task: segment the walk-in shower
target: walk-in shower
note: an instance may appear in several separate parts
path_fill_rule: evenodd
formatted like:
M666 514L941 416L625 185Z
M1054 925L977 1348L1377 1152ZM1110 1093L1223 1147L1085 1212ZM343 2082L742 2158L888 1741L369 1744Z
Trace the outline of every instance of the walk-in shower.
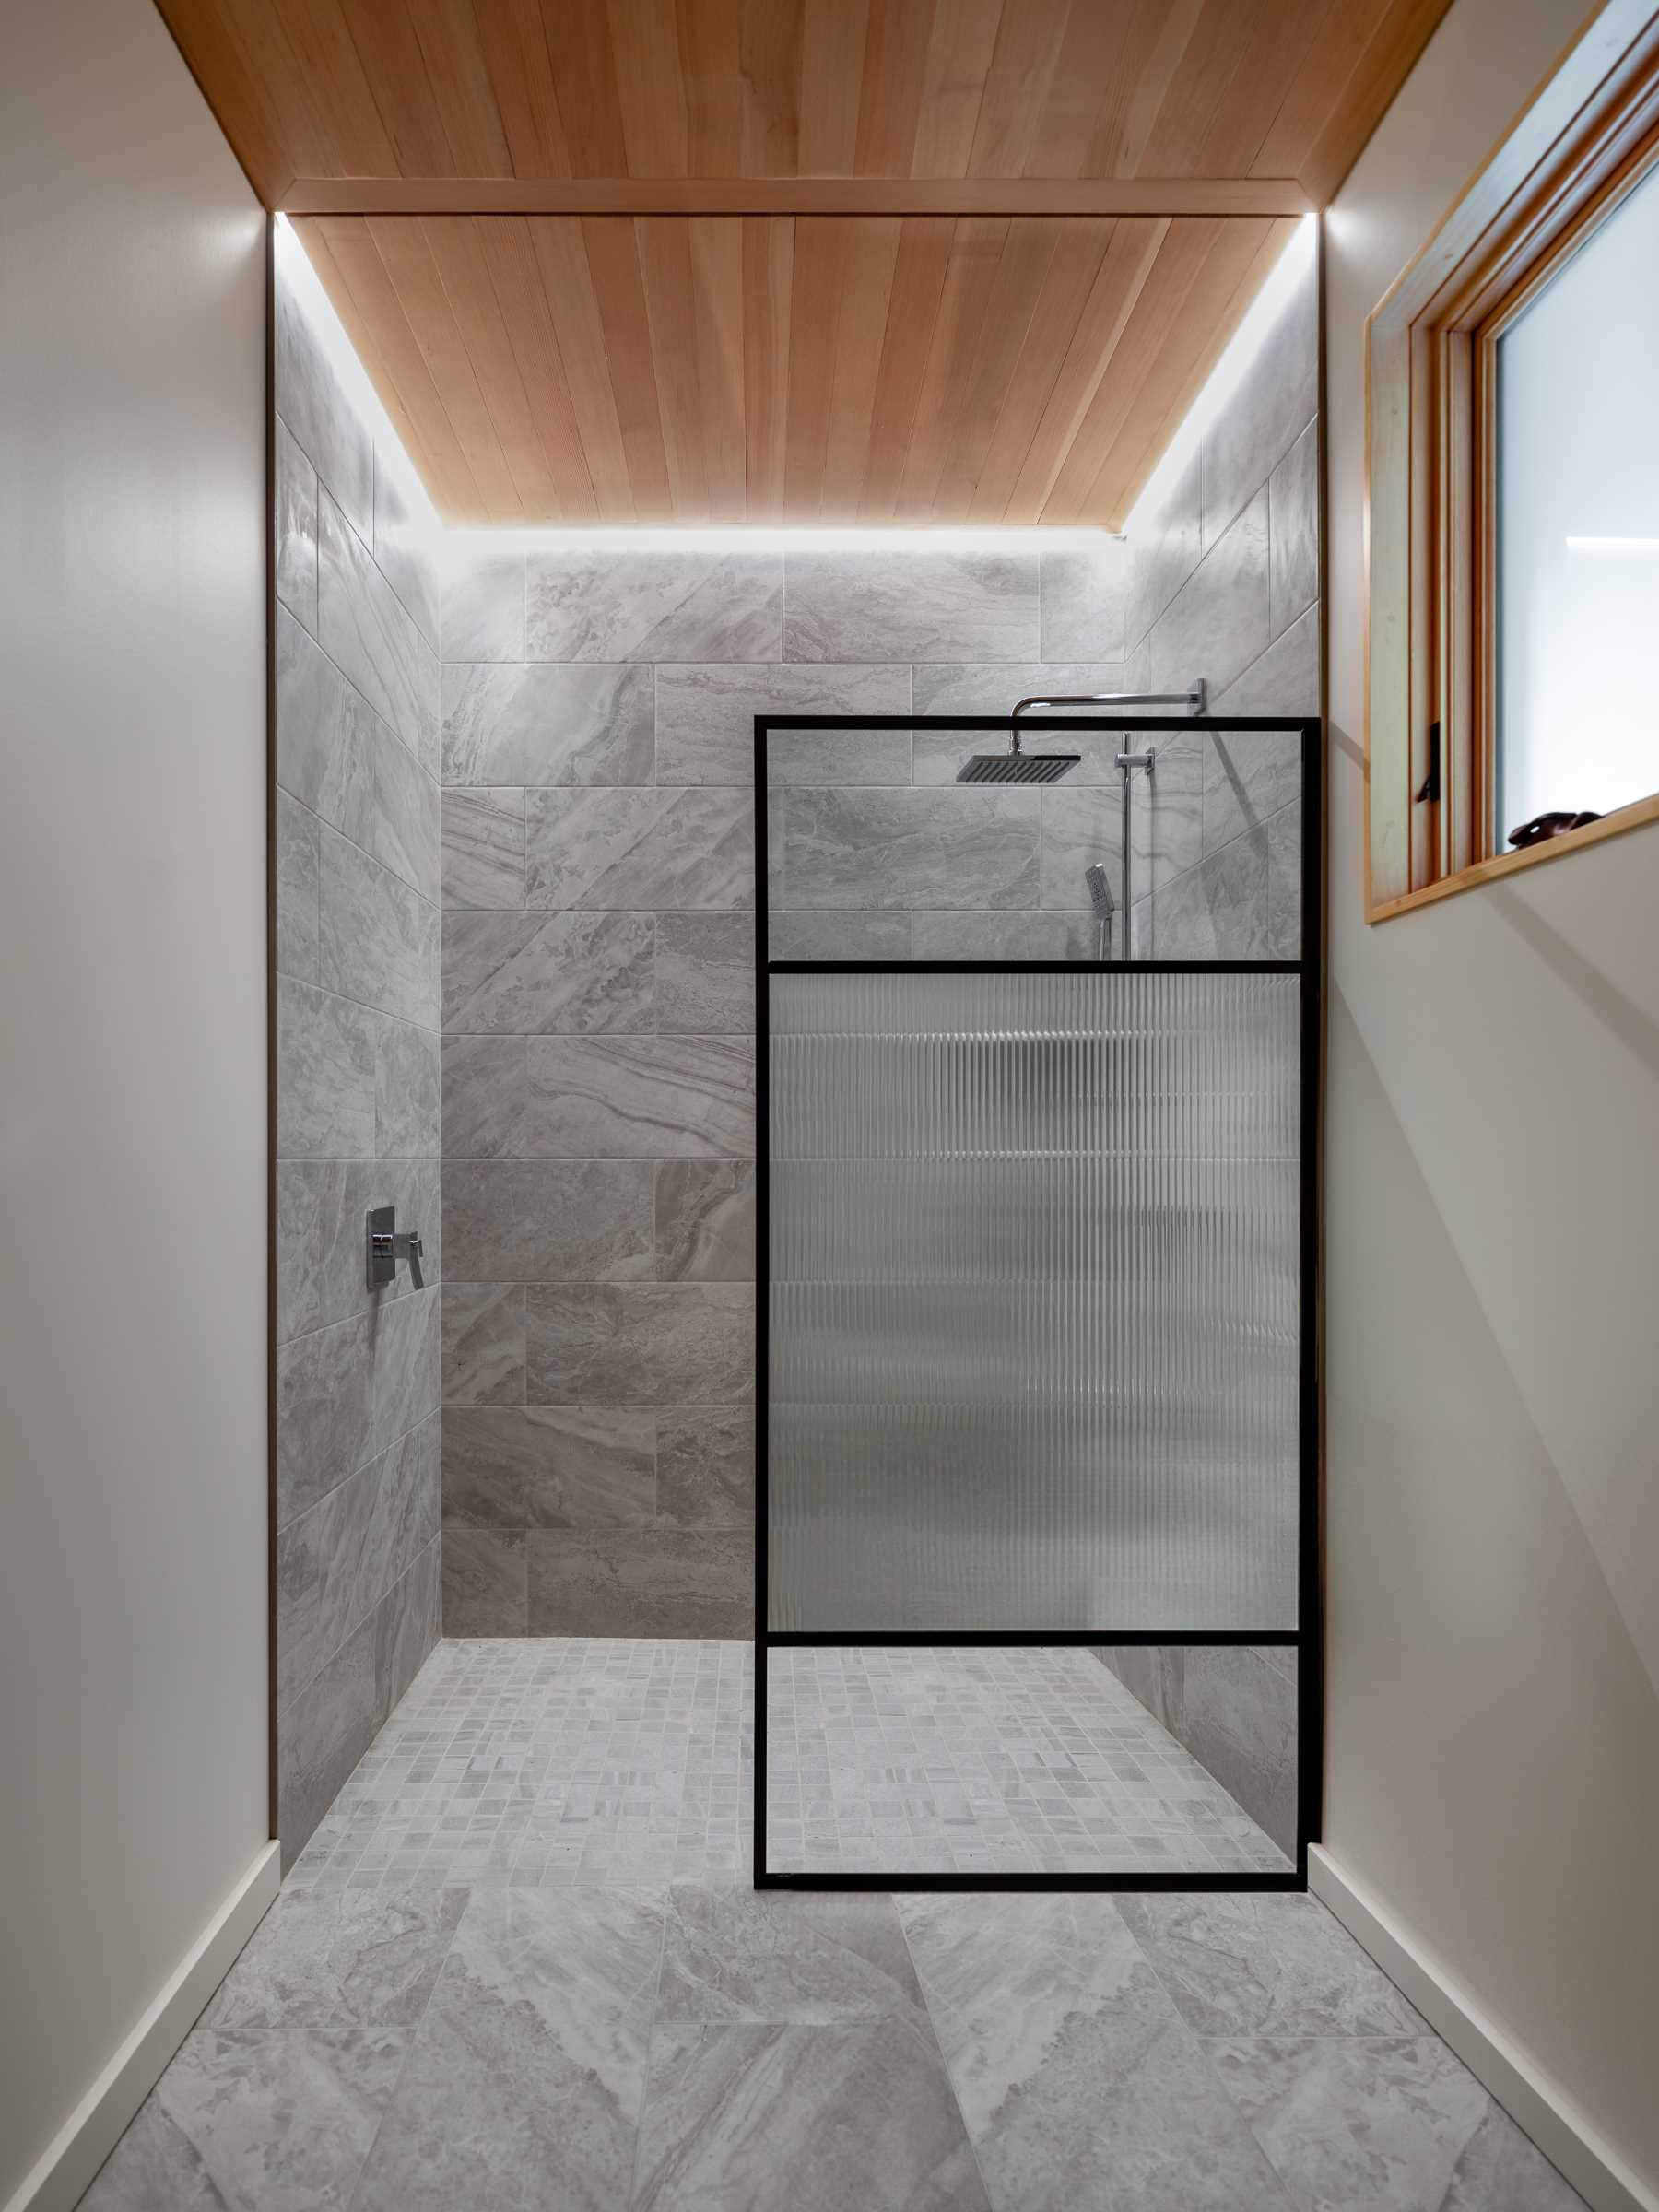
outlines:
M1312 836L1250 907L1161 912L1155 873L1133 947L1130 877L1114 901L1106 858L1076 865L1080 820L1115 774L1125 791L1149 753L1194 792L1255 738L1300 735L1303 823L1318 821L1316 724L1100 712L1015 724L1077 750L1036 790L998 788L973 749L943 786L936 767L1007 718L759 718L756 780L768 788L764 908L759 917L761 1464L759 1468L756 1869L761 1884L1295 1887L1304 1875L1316 1757L1312 1147L1318 956ZM1193 1681L1247 1661L1279 1684L1299 1815L1276 1841L1129 1690L1135 1653ZM1077 913L1070 958L978 958L963 910L981 900ZM813 730L814 787L769 758L772 732ZM882 786L852 788L876 729L893 735ZM1126 800L1119 860L1148 834ZM813 958L772 958L772 941L824 947Z

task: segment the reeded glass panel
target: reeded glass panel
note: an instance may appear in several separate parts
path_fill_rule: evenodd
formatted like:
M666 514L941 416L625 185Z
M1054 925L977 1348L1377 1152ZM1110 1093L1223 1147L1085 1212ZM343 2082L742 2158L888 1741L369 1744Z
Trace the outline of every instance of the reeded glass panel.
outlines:
M1077 971L771 976L770 1627L779 1631L1280 1629L1295 1627L1299 1257L1299 983L1294 975Z

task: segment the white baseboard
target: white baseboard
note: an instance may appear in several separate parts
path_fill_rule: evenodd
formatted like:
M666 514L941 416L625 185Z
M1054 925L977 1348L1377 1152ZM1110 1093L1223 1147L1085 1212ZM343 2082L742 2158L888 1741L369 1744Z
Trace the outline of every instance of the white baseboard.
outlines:
M1309 1886L1592 2207L1594 2212L1659 2212L1659 2195L1637 2176L1556 2081L1489 2017L1439 1958L1377 1898L1316 1844L1309 1853Z
M5 2212L71 2212L276 1896L280 1879L280 1847L274 1840L265 1846L170 1977L5 2207Z

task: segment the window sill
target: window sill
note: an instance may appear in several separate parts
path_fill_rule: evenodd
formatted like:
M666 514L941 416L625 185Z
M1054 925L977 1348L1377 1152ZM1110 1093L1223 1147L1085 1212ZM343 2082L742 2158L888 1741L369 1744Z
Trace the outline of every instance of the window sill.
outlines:
M1419 888L1370 907L1367 916L1368 924L1373 924L1594 844L1659 818L1659 793L1616 810L1579 829L1564 832L1539 844L1483 860Z

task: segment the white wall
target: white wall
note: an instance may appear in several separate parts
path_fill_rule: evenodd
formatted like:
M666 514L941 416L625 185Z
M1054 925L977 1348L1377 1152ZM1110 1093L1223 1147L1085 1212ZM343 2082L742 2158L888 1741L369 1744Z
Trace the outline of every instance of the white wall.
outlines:
M1338 1863L1368 1884L1539 2062L1649 2184L1659 2183L1654 2012L1659 1951L1653 1881L1659 1823L1659 831L1650 828L1368 930L1361 920L1363 318L1578 29L1583 0L1457 0L1335 204L1327 235L1328 610L1331 818L1328 1220L1329 1698L1325 1842Z
M0 1438L6 1509L0 1535L0 2202L5 2200L263 1848L267 1833L265 864L264 222L259 208L153 8L135 0L61 0L8 9L0 105Z

